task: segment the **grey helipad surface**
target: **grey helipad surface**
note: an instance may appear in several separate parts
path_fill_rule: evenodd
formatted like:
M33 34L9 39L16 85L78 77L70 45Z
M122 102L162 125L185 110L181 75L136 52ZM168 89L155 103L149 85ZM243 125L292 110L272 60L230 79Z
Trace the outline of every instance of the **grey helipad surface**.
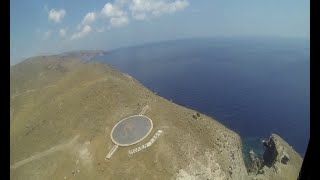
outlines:
M122 120L114 126L111 132L111 138L114 143L120 146L127 146L135 144L139 142L145 138L151 131L153 127L152 121L148 117L141 115L134 115L136 116L131 116Z

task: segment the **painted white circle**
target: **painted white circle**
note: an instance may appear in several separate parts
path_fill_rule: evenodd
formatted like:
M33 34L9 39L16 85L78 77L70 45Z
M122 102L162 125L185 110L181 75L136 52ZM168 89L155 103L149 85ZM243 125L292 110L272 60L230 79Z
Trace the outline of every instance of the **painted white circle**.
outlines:
M126 118L117 123L113 128L110 135L113 142L114 143L119 146L129 146L137 143L141 141L146 137L148 136L151 131L153 127L153 124L151 119L145 116L141 115L135 115Z

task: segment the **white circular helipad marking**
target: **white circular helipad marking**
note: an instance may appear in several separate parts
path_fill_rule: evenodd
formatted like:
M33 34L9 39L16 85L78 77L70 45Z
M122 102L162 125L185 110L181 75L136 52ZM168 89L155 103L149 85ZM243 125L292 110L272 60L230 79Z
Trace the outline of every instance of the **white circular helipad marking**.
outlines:
M126 118L117 123L113 128L110 135L113 142L114 143L119 146L129 146L137 143L141 141L146 137L148 136L151 131L153 127L153 124L151 119L145 116L141 115L135 115Z

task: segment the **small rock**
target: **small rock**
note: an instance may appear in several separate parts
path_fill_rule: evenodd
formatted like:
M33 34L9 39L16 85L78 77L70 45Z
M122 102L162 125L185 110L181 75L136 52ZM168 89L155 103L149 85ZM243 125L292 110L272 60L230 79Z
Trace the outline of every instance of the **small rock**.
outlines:
M78 170L73 170L72 173L74 176L80 172L79 168Z
M286 164L287 164L288 160L289 162L290 156L285 152L283 152L283 155L281 157L281 163Z
M268 147L268 142L266 140L262 140L262 143L265 149L266 148Z
M263 169L259 169L261 170L258 170L258 174L264 174L264 170Z
M279 169L278 166L274 165L273 164L274 171L275 173L279 173Z

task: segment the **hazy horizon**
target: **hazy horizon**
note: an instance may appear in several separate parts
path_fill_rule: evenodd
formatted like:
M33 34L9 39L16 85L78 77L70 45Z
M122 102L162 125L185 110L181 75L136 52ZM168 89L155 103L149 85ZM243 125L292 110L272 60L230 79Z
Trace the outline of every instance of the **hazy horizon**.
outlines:
M83 49L84 48L76 49L72 49L63 51L51 52L43 52L24 57L22 57L19 59L14 59L15 61L10 60L10 65L12 66L21 62L29 58L35 57L38 56L45 56L56 55L68 52L74 52L90 50L89 51L99 50L107 52L125 48L130 48L134 47L143 46L150 44L164 43L172 41L194 40L204 40L225 39L243 39L247 40L256 39L262 40L265 39L269 39L276 40L274 39L281 40L299 40L306 41L309 46L310 40L311 39L304 37L282 37L270 36L272 37L262 36L258 37L254 36L246 36L226 37L213 37L215 36L209 37L202 37L197 37L181 38L177 39L161 40L155 41L143 42L131 44L115 47L108 49L102 48L104 47L89 49L91 48Z

